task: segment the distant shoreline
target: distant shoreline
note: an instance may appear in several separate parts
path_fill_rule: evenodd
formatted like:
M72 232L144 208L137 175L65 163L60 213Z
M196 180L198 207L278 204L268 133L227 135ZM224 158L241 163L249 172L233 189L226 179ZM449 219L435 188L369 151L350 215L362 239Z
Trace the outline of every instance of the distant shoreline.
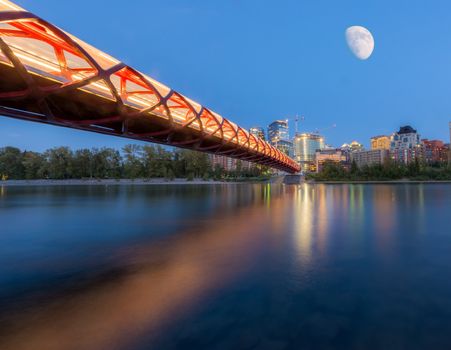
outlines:
M222 181L195 179L191 181L184 179L167 180L158 178L152 179L77 179L55 180L48 179L28 180L12 180L0 181L0 186L14 187L27 186L97 186L132 185L143 186L148 185L152 186L165 185L213 185L261 183L265 183L268 181ZM320 181L308 180L302 183L314 185L322 184L327 185L343 185L348 184L353 185L390 184L394 185L399 184L451 184L451 180L389 180L359 181L341 181L337 180L331 181ZM292 184L284 184L289 186Z
M199 179L195 179L191 181L184 179L164 180L166 179L134 179L136 180L128 179L80 179L52 180L42 179L40 180L12 180L0 181L0 186L76 186L87 185L91 186L100 185L174 185L211 185L224 184L241 183L239 182L211 181Z
M339 181L341 180L325 181L317 181L307 180L306 183L311 184L451 184L451 180L379 180L357 181L359 180L353 181L347 180Z

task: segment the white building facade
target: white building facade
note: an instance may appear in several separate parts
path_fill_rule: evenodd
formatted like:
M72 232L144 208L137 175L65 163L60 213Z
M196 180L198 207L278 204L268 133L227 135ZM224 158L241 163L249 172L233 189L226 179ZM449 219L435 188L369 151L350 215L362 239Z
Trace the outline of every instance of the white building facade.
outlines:
M417 131L410 126L402 126L399 131L394 133L391 137L390 154L393 160L399 163L408 164L421 156L421 141L420 136Z

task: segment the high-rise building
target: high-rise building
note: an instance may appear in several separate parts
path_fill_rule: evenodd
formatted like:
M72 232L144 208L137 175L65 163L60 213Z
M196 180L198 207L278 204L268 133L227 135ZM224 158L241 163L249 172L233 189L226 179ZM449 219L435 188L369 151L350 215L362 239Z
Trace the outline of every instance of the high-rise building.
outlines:
M381 149L386 150L390 150L390 146L391 142L390 137L385 135L381 135L379 136L375 136L371 138L371 150L376 150Z
M291 141L290 142L289 131L288 120L278 120L271 123L268 127L268 137L269 143L278 149L282 152L291 157L293 156L293 145Z
M374 149L370 150L365 150L353 152L351 154L351 161L355 162L358 167L361 168L365 166L381 165L388 159L389 155L389 150L383 149Z
M421 156L421 147L420 136L417 131L410 126L402 126L398 132L393 133L391 137L390 154L393 160L397 162L407 164L413 161Z
M210 154L209 156L211 164L212 164L213 168L215 168L215 166L220 166L223 170L228 171L234 170L234 169L236 165L236 159L228 157L222 155Z
M448 161L448 152L449 150L447 146L445 146L444 142L439 140L433 140L423 139L421 142L421 157L425 162L429 164L438 163L443 163Z
M364 146L358 142L356 141L352 141L350 145L351 149L351 152L355 152L364 150Z
M449 126L450 140L448 147L449 148L448 155L448 162L450 166L451 164L451 122L449 122Z
M238 164L240 164L240 168L243 170L248 169L250 169L252 165L250 162L236 159L221 155L214 154L210 154L209 157L211 163L214 169L217 165L225 171L232 171L237 170Z
M266 140L264 129L261 127L253 127L249 129L249 133L257 137L258 137L263 140Z
M364 149L363 145L356 141L352 141L350 144L344 143L340 148L341 150L349 152L353 152L360 151Z
M277 142L276 142L275 146L276 148L290 157L293 157L293 143L289 141L281 140Z
M268 126L268 141L269 141L271 145L276 146L279 141L285 141L289 142L290 141L289 132L288 121L286 120L277 120L273 122Z
M325 163L334 163L340 165L344 168L349 168L348 158L344 151L340 149L324 149L316 151L315 160L316 165L315 168L316 172L320 172L322 170Z
M296 161L300 164L303 171L312 171L312 169L316 168L316 151L324 149L325 145L324 137L318 134L314 133L302 133L296 135L294 139L294 156Z

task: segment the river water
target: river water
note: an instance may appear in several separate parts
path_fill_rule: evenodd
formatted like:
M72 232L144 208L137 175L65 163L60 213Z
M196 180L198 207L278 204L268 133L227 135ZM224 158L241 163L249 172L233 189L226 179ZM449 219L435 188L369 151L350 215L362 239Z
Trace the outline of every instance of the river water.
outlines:
M197 349L451 349L451 185L314 185L286 186L241 184L237 185L139 186L0 187L0 349Z

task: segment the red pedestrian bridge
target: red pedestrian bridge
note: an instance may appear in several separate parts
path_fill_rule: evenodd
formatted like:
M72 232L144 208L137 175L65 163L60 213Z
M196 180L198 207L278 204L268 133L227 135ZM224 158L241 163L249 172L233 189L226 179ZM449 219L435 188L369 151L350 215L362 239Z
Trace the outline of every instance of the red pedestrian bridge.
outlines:
M9 1L0 0L0 115L129 138L180 147L227 156L268 166L290 173L298 172L300 168L295 161L274 147L234 123L144 74L121 62Z

